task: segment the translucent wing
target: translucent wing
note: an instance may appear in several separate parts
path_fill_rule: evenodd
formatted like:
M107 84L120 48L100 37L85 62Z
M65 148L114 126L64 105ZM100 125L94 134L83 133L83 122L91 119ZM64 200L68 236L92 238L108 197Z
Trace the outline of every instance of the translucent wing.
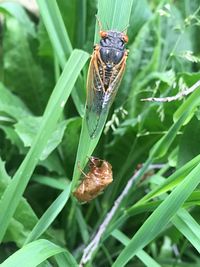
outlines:
M105 64L99 60L98 51L99 50L95 50L92 57L90 64L88 73L87 90L87 100L86 117L89 134L91 138L96 137L99 133L104 125L106 121L110 107L113 102L122 78L125 67L126 60L127 56L125 55L121 62L115 67L114 72L113 78L111 77L109 85L107 89L105 89L104 84L105 79L103 70Z

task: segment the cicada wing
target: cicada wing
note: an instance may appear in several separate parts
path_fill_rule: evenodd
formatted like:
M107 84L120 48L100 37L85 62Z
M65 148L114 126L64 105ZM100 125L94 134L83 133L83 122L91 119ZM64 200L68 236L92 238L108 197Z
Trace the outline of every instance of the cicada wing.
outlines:
M117 66L115 67L118 69L118 73L114 79L112 80L111 81L107 90L106 91L106 95L104 97L104 102L103 109L104 107L109 109L112 104L114 100L121 82L125 69L126 62L127 56L125 55L120 64Z
M120 84L125 68L127 56L124 56L120 64L116 67L118 72L116 76L110 82L109 87L105 90L103 82L99 73L99 67L97 63L98 61L97 55L94 51L91 61L89 69L88 81L87 86L87 102L86 117L90 136L93 138L98 135L105 123L109 112L110 107L113 102Z
M117 74L113 79L113 80L111 79L109 86L106 91L104 95L101 112L99 120L99 124L102 128L102 124L104 125L106 120L111 106L114 100L121 82L125 68L127 56L124 56L124 57L119 65L117 66L116 67L118 73Z
M98 134L101 129L100 125L99 124L100 117L102 116L102 106L105 94L105 89L104 91L103 83L99 74L99 70L98 68L96 51L94 51L91 60L88 73L87 88L87 96L86 113L86 117L87 125L90 137L93 138Z

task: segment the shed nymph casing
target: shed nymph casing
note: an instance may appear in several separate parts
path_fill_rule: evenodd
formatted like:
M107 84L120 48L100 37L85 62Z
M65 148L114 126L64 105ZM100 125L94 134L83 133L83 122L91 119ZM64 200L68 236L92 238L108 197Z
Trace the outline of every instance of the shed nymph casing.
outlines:
M128 41L128 36L122 32L111 30L107 31L100 31L100 35L101 39L99 44L95 45L90 64L88 73L87 86L87 95L86 116L87 124L90 137L93 138L100 132L102 128L105 123L110 107L114 99L121 81L125 68L128 52L125 45Z
M95 157L90 157L89 162L89 172L86 174L83 173L84 176L82 181L78 187L73 194L80 202L88 202L95 198L96 197L113 181L112 168L111 164L108 162L104 160L99 159Z

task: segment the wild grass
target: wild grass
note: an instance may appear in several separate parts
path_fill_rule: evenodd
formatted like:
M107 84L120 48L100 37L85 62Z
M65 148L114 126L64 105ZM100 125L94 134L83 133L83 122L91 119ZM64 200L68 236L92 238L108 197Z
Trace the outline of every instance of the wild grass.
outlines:
M87 266L130 266L169 267L200 266L200 237L199 214L200 192L198 186L200 181L199 112L200 101L198 89L184 99L168 103L142 102L142 98L172 96L189 88L200 80L199 65L199 50L200 17L198 1L158 1L136 0L66 1L62 0L52 1L37 0L40 17L18 4L1 1L0 12L3 16L2 24L1 45L2 54L0 93L0 260L2 267L21 266L31 267L38 266L79 266L79 262ZM127 28L129 54L125 73L117 95L107 119L107 123L96 138L91 139L88 133L85 115L86 83L89 58L95 44L99 42L98 26L95 15L96 13L105 30L111 29L121 31ZM80 205L72 193L81 179L80 167L84 169L91 154L112 163L114 181L103 193L90 203Z

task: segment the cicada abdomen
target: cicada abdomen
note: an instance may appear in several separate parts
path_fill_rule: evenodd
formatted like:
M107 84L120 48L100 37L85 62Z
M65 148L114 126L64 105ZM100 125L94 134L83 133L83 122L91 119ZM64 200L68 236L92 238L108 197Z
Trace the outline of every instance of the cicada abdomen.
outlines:
M104 160L99 159L94 157L90 157L89 170L88 174L83 174L84 176L82 181L78 187L73 194L80 202L88 202L95 198L113 181L112 168L111 164Z
M102 128L105 123L108 113L116 94L124 73L128 52L124 45L128 42L128 36L122 32L112 30L106 31L100 30L100 35L101 39L99 44L95 45L90 64L88 72L87 85L87 94L86 115L87 125L90 137L93 138L98 135ZM101 24L100 27L101 30Z

